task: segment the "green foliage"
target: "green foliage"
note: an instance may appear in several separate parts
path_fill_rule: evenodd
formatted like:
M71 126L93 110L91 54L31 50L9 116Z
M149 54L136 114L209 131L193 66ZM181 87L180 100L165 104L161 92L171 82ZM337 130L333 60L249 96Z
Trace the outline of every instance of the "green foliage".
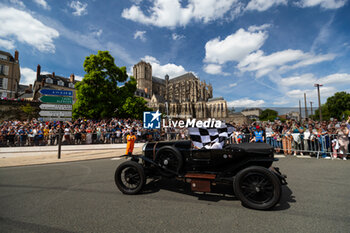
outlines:
M27 119L30 119L34 114L36 110L34 107L32 107L28 102L26 105L20 106L21 111L23 111L27 117Z
M128 76L126 71L126 67L117 67L112 56L110 55L108 51L98 51L97 55L91 55L86 58L83 65L86 73L82 81L76 84L77 96L77 100L73 107L73 117L76 118L83 117L91 119L102 119L117 116L117 109L121 109L129 98L129 101L134 100L133 96L136 89L136 81L132 76L127 83Z
M330 116L334 118L341 119L343 118L343 114L345 117L346 111L350 111L350 93L342 92L337 92L332 96L327 99L326 105L328 109Z
M149 111L153 110L149 108L146 106L146 104L147 103L143 98L134 96L132 97L128 97L125 102L121 109L118 109L118 115L122 117L127 118L129 117L135 119L140 119L140 121L143 117L143 112L145 111Z
M324 120L328 120L331 118L335 118L339 120L340 120L344 118L345 120L350 113L350 93L342 92L337 92L332 96L328 98L325 104L321 106L322 114L322 119ZM318 108L315 112L315 115L312 116L316 119L319 119L319 111Z
M266 109L264 110L263 110L259 118L262 121L274 121L278 116L278 112L274 110L270 109Z

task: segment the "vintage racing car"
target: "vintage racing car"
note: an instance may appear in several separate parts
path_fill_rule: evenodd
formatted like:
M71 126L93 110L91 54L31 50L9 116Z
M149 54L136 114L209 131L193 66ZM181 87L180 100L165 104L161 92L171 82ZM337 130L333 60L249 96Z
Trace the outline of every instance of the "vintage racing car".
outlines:
M272 162L279 160L274 157L274 150L270 145L263 143L252 143L232 144L226 145L221 149L194 149L191 140L178 141L148 142L142 147L143 155L132 155L131 159L119 165L115 173L115 182L120 191L125 194L136 194L140 192L144 186L147 178L153 178L159 176L171 178L175 177L191 184L192 191L206 193L211 192L212 185L221 184L233 184L234 193L237 198L241 200L242 204L250 208L263 210L273 208L279 201L282 194L282 185L288 184L285 180L286 176L281 174L278 168L272 167Z

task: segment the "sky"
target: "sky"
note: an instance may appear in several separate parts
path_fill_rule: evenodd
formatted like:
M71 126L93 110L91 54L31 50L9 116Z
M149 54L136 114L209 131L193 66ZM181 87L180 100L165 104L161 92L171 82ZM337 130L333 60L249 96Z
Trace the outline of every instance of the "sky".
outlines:
M317 106L317 93L314 83L324 84L320 89L322 103L336 92L343 91L350 92L350 4L348 0L165 0L78 0L0 0L0 50L12 53L18 49L21 69L21 85L34 83L37 65L41 64L41 71L69 77L73 72L80 81L85 74L83 67L84 58L101 50L108 50L115 59L116 66L127 66L128 73L132 76L132 66L142 60L149 62L152 66L154 76L162 78L167 74L172 78L191 71L201 80L213 85L214 97L224 97L230 107L295 107L307 94L307 102L313 101Z

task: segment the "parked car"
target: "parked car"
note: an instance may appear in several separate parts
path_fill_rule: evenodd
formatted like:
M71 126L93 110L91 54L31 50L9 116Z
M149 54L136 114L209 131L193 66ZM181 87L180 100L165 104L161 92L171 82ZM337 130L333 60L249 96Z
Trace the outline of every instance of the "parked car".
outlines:
M115 173L115 182L120 191L125 194L137 194L143 189L147 178L151 179L158 176L181 179L186 182L191 184L191 190L195 192L202 192L207 193L211 192L212 185L221 184L233 184L234 193L237 198L241 200L242 204L250 208L262 210L269 209L275 206L280 200L282 193L282 185L288 184L285 180L286 176L281 174L278 168L272 167L273 162L279 160L274 158L273 147L264 143L254 143L250 144L246 143L226 145L223 149L195 149L190 140L182 141L148 142L142 147L143 155L133 155L130 160L120 164Z

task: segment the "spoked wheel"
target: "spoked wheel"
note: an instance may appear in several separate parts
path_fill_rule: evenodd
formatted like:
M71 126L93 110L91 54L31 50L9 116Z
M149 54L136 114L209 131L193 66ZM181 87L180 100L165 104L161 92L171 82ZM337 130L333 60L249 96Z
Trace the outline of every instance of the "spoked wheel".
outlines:
M128 161L123 163L117 168L117 169L115 173L115 182L118 188L122 193L131 195L136 194L142 189L146 181L144 170L142 166L136 162L132 161Z
M276 175L269 170L263 167L254 166L246 168L238 173L235 179L234 185L234 189L236 196L240 199L242 203L248 207L255 209L263 210L272 208L279 202L281 195L281 184L279 180Z
M183 163L181 154L176 148L169 146L164 146L156 153L156 157L155 162L162 168L158 169L162 176L168 177L172 177L176 175L179 171L181 168ZM164 168L166 169L161 169Z

